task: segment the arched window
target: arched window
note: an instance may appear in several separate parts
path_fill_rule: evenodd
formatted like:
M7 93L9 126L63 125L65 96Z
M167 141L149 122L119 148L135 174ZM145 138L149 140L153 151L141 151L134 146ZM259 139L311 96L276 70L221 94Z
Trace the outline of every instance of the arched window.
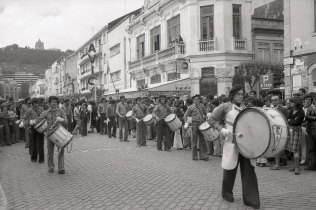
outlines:
M315 87L316 87L316 67L313 71L312 69L312 86Z

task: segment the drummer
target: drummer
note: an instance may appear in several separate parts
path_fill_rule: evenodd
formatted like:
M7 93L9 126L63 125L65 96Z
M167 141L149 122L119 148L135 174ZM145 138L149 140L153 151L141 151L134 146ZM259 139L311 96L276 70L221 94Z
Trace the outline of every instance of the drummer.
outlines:
M31 161L33 162L37 162L37 159L39 163L44 163L44 134L38 132L34 127L37 122L38 122L38 118L40 117L43 112L43 110L40 106L40 100L37 98L33 98L32 101L32 107L26 111L25 116L24 114L25 120L24 122L26 126L30 126L31 131L30 142L30 149Z
M153 110L152 116L153 115L157 120L156 126L157 140L157 149L161 151L162 149L162 141L164 136L165 138L164 144L165 148L165 151L169 151L171 149L171 145L170 138L171 131L168 125L166 124L165 119L170 113L171 115L171 109L166 103L166 97L165 95L161 95L158 100L158 103Z
M195 95L193 98L193 104L189 106L184 116L184 119L187 123L189 117L193 118L192 119L192 133L193 137L191 138L192 144L192 160L198 160L197 143L198 141L199 143L199 159L202 160L208 161L209 160L208 151L205 140L202 133L200 132L199 127L206 119L206 114L207 114L205 106L201 103L201 99L200 95ZM199 142L198 140L199 137Z
M143 118L145 117L147 109L145 105L143 103L141 98L139 96L136 100L136 105L132 108L133 116L136 120L136 137L137 145L138 147L142 146L146 146L146 126L144 122L143 123Z
M256 209L260 209L260 203L258 185L257 179L253 164L250 160L239 154L233 141L232 131L224 127L223 122L228 115L227 114L231 111L240 111L244 93L243 87L237 86L231 89L229 96L230 101L222 104L215 109L209 118L208 123L214 128L220 131L222 136L226 137L223 148L222 166L224 170L223 172L222 191L222 195L223 199L229 202L234 202L233 193L233 189L238 167L238 163L240 163L241 176L242 182L243 201L246 206L250 206Z
M68 122L65 112L60 108L59 108L58 104L59 100L57 96L50 96L48 100L50 106L49 110L45 111L42 113L41 117L47 120L47 130L49 131L55 122L59 122L66 126ZM54 160L53 162L54 154L54 149L55 145L52 141L48 140L47 141L47 146L48 152L47 150L48 166L48 171L51 173L55 172L54 171ZM58 173L61 174L65 174L64 163L64 149L59 150L58 161ZM49 133L46 133L46 137L45 137L47 140L47 134Z

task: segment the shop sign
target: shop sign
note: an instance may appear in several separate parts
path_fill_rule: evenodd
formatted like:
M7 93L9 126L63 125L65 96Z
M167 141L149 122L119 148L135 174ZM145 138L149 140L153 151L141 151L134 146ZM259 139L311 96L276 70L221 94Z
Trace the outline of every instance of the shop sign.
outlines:
M273 89L273 74L269 74L265 75L261 75L260 78L260 87L262 90L266 90Z

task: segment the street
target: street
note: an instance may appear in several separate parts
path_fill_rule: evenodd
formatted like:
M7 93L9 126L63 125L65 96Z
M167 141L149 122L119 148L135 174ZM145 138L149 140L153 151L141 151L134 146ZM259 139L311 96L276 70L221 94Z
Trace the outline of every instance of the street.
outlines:
M31 162L23 143L0 148L0 179L2 187L8 201L8 209L101 209L249 209L244 206L242 200L240 173L238 172L234 190L235 203L228 203L222 200L221 193L222 170L220 164L220 157L210 157L210 161L191 161L191 151L183 150L172 150L171 152L157 151L155 142L147 141L147 147L136 147L135 139L129 137L132 142L121 142L117 139L97 134L91 134L87 137L76 136L71 153L65 153L65 162L66 174L60 176L56 171L57 160L55 155L55 173L48 173L46 159L44 164L35 163ZM303 170L301 176L296 176L288 171L289 166L279 171L272 171L267 168L256 168L258 179L262 209L316 209L316 179L315 172L307 172Z

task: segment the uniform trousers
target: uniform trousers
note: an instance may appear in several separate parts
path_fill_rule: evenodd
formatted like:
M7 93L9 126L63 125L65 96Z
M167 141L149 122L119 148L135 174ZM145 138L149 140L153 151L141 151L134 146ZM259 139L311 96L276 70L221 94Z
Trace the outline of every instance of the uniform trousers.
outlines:
M122 140L126 141L128 138L128 119L127 121L126 117L119 117L119 139ZM123 134L123 128L124 130L124 137Z
M192 158L193 160L197 160L199 154L199 159L203 160L208 159L208 151L205 140L203 135L199 129L199 126L204 122L194 121L192 123L192 136L191 140L192 148ZM199 150L197 153L197 145L199 142Z
M308 144L308 151L310 160L309 165L312 168L316 170L316 122L314 125L307 129L308 136L307 140Z
M235 168L231 170L228 170L224 169L223 173L222 192L222 196L226 198L233 198L233 189L239 163L240 163L240 168L242 185L242 189L243 201L245 205L257 206L258 208L260 205L259 192L258 188L258 184L256 174L254 168L251 164L250 160L246 158L239 154L238 161L238 162Z
M171 131L169 127L166 123L164 119L160 119L156 124L157 138L157 149L160 150L162 149L162 142L164 142L165 149L166 150L172 149L171 148L171 143L170 139ZM164 141L163 140L164 138Z
M48 169L50 170L54 170L54 151L55 145L51 140L47 139L47 136L45 136L45 137L47 141L47 155ZM60 171L64 170L64 149L60 149L58 155L58 171Z
M108 123L108 134L109 138L113 137L111 136L116 137L116 124L117 126L116 117L114 116L109 118L110 121Z
M136 123L136 135L137 145L140 146L146 146L146 126L144 122L142 121L144 120L140 120L140 121Z
M36 161L44 161L44 134L42 134L38 132L32 127L31 128L31 135L29 149L30 147L31 160Z
M100 134L107 134L107 123L103 121L107 120L106 119L106 115L105 113L101 113L100 116Z

